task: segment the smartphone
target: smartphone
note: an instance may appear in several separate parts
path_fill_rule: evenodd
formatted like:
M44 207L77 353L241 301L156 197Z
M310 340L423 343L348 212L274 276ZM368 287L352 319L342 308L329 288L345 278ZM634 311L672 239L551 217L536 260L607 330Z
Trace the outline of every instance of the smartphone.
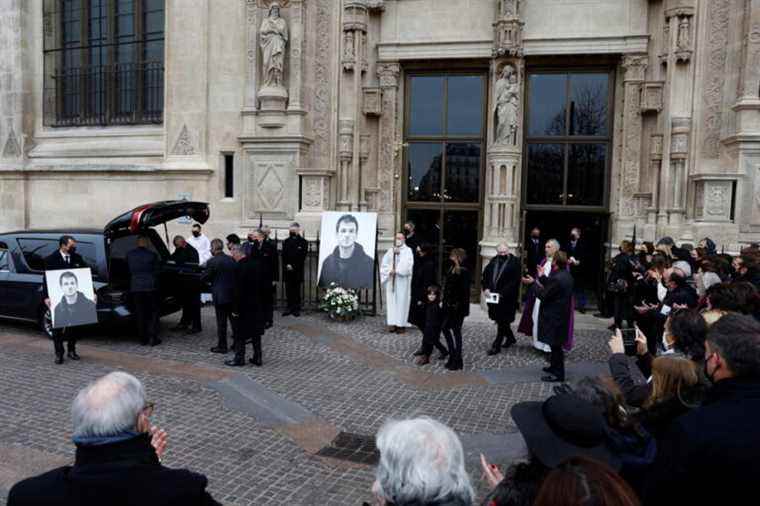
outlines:
M621 329L622 338L626 355L631 356L637 356L636 333L636 328L630 328L628 329Z

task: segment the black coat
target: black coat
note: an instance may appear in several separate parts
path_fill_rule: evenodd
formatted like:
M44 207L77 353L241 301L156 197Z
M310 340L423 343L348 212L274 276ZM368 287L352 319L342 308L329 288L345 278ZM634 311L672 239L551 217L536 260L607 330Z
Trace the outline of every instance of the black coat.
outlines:
M127 253L126 258L130 274L130 292L141 292L154 291L158 289L158 282L160 266L160 259L158 254L144 247L137 247Z
M202 282L210 284L214 305L227 305L233 302L237 262L230 256L222 253L214 256L207 261L205 270L202 277Z
M267 239L261 243L255 242L250 243L248 250L247 257L256 259L265 265L265 269L263 273L271 287L272 282L279 279L279 275L278 271L279 263L277 252L277 248L274 241Z
M690 308L695 308L698 303L698 295L695 289L687 284L668 291L668 292L663 301L663 306L668 306L672 308L674 304L682 305L686 305Z
M451 268L447 274L444 281L443 298L443 307L446 318L452 319L463 318L469 315L470 303L470 293L471 277L469 272L466 267L461 267L458 274Z
M568 240L564 248L568 258L574 257L579 262L578 266L570 265L570 271L573 276L579 275L585 271L587 258L587 251L585 242L580 237L576 242L574 248L570 239Z
M573 287L573 276L565 269L551 272L549 276L542 276L535 285L537 298L541 300L538 322L538 333L542 338L548 340L547 344L554 346L562 345L568 339L568 330L571 311L571 303Z
M194 264L199 264L199 255L197 250L193 246L188 243L186 243L185 247L181 248L176 248L174 252L170 255L170 260L174 261L177 265Z
M615 256L612 260L610 275L608 279L608 286L614 286L617 281L621 280L625 282L626 291L616 293L631 293L634 285L634 271L633 267L634 257L626 253L621 252Z
M233 311L240 315L241 329L244 336L263 335L265 322L268 317L266 309L272 293L270 275L265 272L267 268L265 263L254 257L245 257L236 264Z
M281 252L283 268L283 276L285 281L304 282L304 264L307 257L309 247L308 242L299 234L294 237L289 237L284 240L282 244L282 252ZM287 270L286 265L291 265L294 270Z
M408 321L414 325L421 328L425 325L425 307L427 302L426 293L427 288L432 285L437 285L435 260L432 256L428 255L415 259L411 284L411 298L409 316Z
M760 419L760 378L733 378L717 382L707 393L702 406L675 420L664 437L658 441L658 450L656 460L649 473L642 499L645 505L678 504L691 505L754 504L757 493L757 479L760 474L760 431L757 424Z
M338 245L334 250L323 262L320 273L319 286L327 289L331 283L335 283L339 286L349 289L372 288L375 272L374 261L370 256L365 253L363 248L359 243L355 243L354 250L352 256L346 259L341 259Z
M520 259L510 254L504 262L498 256L493 258L485 268L482 278L482 288L487 289L492 293L499 293L499 304L488 304L488 313L490 319L499 323L512 323L515 319L515 314L518 307L519 297L519 290L521 279L521 263Z
M180 300L185 300L200 294L201 288L197 278L181 275L175 289ZM196 249L191 245L186 243L185 247L181 248L176 248L174 252L170 255L170 260L174 261L179 268L189 264L199 265L199 255Z
M47 257L44 262L45 271L69 269L86 268L90 267L79 254L73 252L70 256L70 263L67 264L64 260L60 250L57 250ZM48 287L47 287L46 278L43 284L43 298L48 298Z
M532 238L528 237L525 244L525 252L528 272L532 274L536 272L536 268L545 257L544 246L544 242L540 237L535 245Z
M122 442L93 446L78 446L74 465L62 467L22 481L13 486L8 497L8 506L177 506L214 506L218 504L206 490L207 480L205 476L183 469L171 469L161 466L147 434Z

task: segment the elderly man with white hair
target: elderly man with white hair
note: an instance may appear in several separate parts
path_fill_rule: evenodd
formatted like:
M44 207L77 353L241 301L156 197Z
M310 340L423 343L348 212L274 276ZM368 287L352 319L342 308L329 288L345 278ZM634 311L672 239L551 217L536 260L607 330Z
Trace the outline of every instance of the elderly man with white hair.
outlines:
M460 440L450 428L428 417L387 422L378 432L376 442L380 455L373 491L379 504L401 506L407 505L422 506L470 506L474 500L474 493L464 463L464 452Z
M186 470L170 469L161 465L160 459L166 448L166 433L151 425L150 419L155 405L146 401L144 387L138 379L124 372L112 372L81 389L72 404L73 440L77 447L74 465L62 467L17 483L11 490L8 497L8 506L42 505L47 506L82 506L116 504L124 506L168 506L172 505L203 506L219 505L206 490L207 480L205 476Z

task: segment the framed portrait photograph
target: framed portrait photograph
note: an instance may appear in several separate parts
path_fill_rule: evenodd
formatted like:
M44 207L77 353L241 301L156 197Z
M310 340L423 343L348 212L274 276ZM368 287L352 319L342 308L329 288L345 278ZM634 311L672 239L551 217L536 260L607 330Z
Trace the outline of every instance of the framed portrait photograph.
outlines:
M326 212L322 214L320 237L319 266L318 276L320 287L327 288L333 283L344 288L353 289L372 288L375 274L375 257L377 226L377 213L347 212Z
M57 329L69 327L93 324L98 322L94 290L90 268L77 268L46 271L45 274L51 306L52 326Z

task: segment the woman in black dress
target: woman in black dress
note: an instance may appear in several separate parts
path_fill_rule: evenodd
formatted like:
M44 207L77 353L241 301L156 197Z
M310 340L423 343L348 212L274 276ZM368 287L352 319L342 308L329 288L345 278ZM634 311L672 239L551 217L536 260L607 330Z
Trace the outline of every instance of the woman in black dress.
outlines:
M445 277L443 302L444 322L442 330L446 339L449 350L449 360L445 366L448 370L463 370L462 347L462 327L465 316L469 316L471 274L463 264L466 258L465 249L457 248L452 250L449 258L452 264Z

